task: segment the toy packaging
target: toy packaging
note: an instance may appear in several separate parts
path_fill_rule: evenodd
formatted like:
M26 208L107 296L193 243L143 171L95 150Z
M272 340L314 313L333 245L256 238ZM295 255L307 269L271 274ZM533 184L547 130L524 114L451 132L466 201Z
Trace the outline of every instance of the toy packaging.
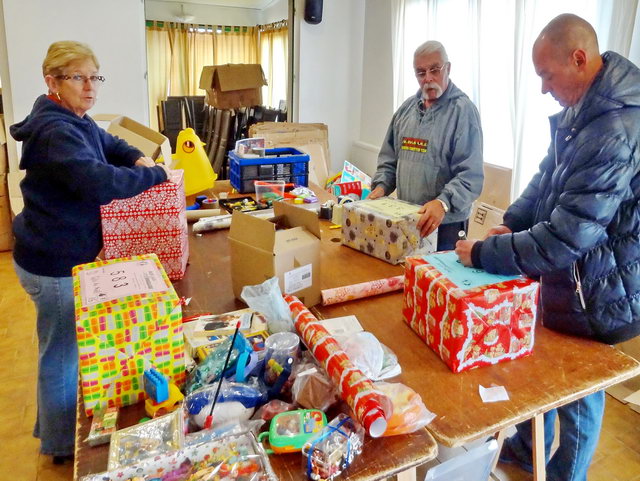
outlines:
M112 437L109 452L108 470L111 470L136 463L142 460L174 451L182 448L184 444L183 414L179 410L172 413L117 431Z
M301 409L277 414L271 421L270 428L268 432L261 433L257 440L261 441L267 437L271 448L266 452L280 454L300 451L305 443L323 429L327 422L324 412L316 409Z
M373 200L364 200L342 204L342 244L348 246L392 264L399 264L406 256L413 255L427 254L435 251L437 246L437 231L425 238L421 237L416 225L420 217L418 211L421 206L395 199L385 197Z
M80 481L150 481L159 479L170 480L212 480L221 479L243 481L277 481L268 458L251 433L243 433L225 436L199 444L191 445L180 450L158 455L153 459L147 459L125 467L83 477Z
M170 279L179 281L184 275L189 255L186 210L186 201L183 184L183 170L172 171L174 177L172 182L167 181L153 187L134 197L115 200L101 207L102 224L105 258L110 259L153 253L157 254Z
M118 409L114 407L110 407L95 410L87 440L90 446L96 446L109 443L113 434L117 431L117 426Z
M362 452L364 435L364 428L345 414L338 414L318 435L307 442L302 448L303 460L303 466L308 478L314 481L329 481L334 479L350 466L356 456Z
M152 367L180 386L185 380L185 364L180 301L155 253L140 256L83 264L73 268L76 326L82 394L85 410L88 416L92 416L94 407L101 404L118 407L135 403L144 399L144 371Z
M437 353L454 373L477 367L489 365L522 357L531 353L534 343L534 325L535 324L539 283L520 276L498 276L476 269L465 267L459 263L454 252L444 252L418 257L408 257L405 262L405 280L403 304L403 320Z

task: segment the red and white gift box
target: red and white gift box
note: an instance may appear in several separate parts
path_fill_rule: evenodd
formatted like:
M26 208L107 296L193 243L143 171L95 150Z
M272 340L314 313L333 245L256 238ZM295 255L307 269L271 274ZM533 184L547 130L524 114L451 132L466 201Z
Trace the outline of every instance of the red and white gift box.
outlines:
M105 258L110 259L153 253L157 255L170 280L180 280L184 275L189 255L188 242L188 231L186 215L186 199L184 193L184 170L173 170L172 175L173 182L166 181L151 188L134 197L116 200L101 207L102 228Z
M452 251L423 257L406 257L405 262L405 279L403 303L403 319L449 367L453 373L523 357L531 353L534 345L534 326L536 317L539 283L520 276L498 282L470 288L461 288L442 272L447 270L436 262L435 256L456 256Z

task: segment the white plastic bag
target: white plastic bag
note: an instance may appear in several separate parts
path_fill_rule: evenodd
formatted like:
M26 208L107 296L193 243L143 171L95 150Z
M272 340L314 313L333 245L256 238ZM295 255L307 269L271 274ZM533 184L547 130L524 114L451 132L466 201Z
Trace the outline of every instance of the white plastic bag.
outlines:
M378 339L371 333L364 331L345 336L337 337L338 342L354 365L359 369L370 379L377 379L383 367L384 361L384 351Z
M291 313L287 304L284 300L276 276L258 285L244 287L241 293L241 297L247 304L250 308L263 314L267 320L268 329L270 333L274 333L286 331L295 332L294 324L291 318Z

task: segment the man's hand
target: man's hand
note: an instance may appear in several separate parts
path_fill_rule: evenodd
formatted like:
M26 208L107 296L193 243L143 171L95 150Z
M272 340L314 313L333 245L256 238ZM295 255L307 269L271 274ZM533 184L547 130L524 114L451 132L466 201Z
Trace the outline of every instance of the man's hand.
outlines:
M504 225L499 225L492 228L491 228L484 238L485 239L492 236L512 233L511 229Z
M384 189L381 185L377 186L372 190L367 198L371 200L382 197L385 195Z
M473 266L471 257L471 253L473 246L477 241L475 240L460 240L456 242L455 248L455 252L458 256L462 264L468 267L472 267Z
M149 157L143 156L136 160L135 165L135 166L144 167L152 167L156 165L155 161Z
M443 221L445 214L444 208L439 200L433 200L426 203L419 209L418 213L422 215L417 223L417 227L420 232L422 237L426 237L436 230Z

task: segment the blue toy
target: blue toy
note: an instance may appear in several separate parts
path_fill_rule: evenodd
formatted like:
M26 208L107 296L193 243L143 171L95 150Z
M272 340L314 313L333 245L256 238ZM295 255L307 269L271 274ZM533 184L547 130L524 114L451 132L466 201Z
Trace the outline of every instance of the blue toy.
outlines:
M144 371L144 388L148 397L156 403L161 403L165 401L169 398L169 388L168 381L165 376L152 367Z

